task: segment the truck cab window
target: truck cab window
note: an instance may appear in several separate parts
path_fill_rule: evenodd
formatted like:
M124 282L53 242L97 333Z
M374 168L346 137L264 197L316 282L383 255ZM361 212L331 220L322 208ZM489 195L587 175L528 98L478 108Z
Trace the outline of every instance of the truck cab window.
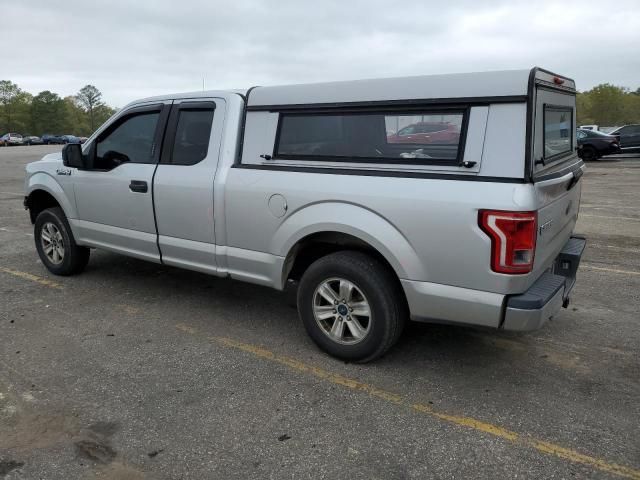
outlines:
M153 154L152 150L156 128L160 112L148 112L130 116L120 123L104 137L97 140L94 169L105 170L110 170L123 163L153 163Z
M204 159L207 155L214 113L214 109L182 109L179 113L172 153L171 160L171 164L182 165L193 165Z

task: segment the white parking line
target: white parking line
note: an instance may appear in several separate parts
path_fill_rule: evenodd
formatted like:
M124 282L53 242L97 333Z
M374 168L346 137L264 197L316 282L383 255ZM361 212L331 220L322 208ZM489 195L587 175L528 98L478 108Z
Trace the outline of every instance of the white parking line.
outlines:
M614 269L610 268L593 266L594 265L588 264L584 264L584 262L581 266L587 269L600 271L604 271L621 274L632 275L640 275L640 271L636 271L619 269Z
M614 219L627 220L636 221L640 221L640 218L636 217L626 217L622 216L606 215L598 215L586 214L582 213L579 217L590 217L599 218Z

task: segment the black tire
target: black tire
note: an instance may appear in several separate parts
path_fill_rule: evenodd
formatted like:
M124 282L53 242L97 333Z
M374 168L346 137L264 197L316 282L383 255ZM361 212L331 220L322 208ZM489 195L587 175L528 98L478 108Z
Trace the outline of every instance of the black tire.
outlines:
M298 310L301 319L309 335L319 347L331 355L345 360L363 363L379 358L395 344L402 332L408 313L404 294L394 272L374 257L357 251L341 251L322 257L311 265L305 272L300 282L297 298ZM343 279L355 286L355 297L361 293L369 307L370 315L367 321L366 334L354 343L346 344L336 341L330 337L328 325L322 327L314 312L317 288L329 281L339 282L335 279ZM345 321L344 331L350 330L346 335L350 335L351 329ZM352 321L350 316L341 317ZM352 313L354 320L357 315ZM330 304L321 306L327 308Z
M587 161L594 161L598 159L599 158L598 153L594 147L587 145L582 148L581 154L581 158L586 162Z
M34 227L34 236L36 248L41 260L48 270L56 275L66 276L79 273L84 270L89 260L90 254L89 248L78 246L75 241L70 226L62 209L58 207L46 209L39 213L36 219ZM51 223L60 233L62 240L59 244L62 248L64 252L60 262L56 263L49 258L45 252L42 237L42 230Z

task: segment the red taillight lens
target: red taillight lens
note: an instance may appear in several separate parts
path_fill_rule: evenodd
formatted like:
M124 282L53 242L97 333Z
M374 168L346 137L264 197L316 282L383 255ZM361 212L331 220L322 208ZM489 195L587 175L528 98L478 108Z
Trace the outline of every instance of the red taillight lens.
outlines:
M529 273L533 267L537 230L537 212L516 212L492 210L479 210L479 227L491 238L492 251L491 262L492 270L499 273L516 274Z

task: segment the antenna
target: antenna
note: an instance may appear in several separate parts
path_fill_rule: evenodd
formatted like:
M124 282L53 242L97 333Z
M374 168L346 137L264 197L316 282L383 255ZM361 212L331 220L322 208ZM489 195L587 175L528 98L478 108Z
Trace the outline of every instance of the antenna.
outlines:
M205 88L205 79L206 78L202 77L202 89L204 92Z

